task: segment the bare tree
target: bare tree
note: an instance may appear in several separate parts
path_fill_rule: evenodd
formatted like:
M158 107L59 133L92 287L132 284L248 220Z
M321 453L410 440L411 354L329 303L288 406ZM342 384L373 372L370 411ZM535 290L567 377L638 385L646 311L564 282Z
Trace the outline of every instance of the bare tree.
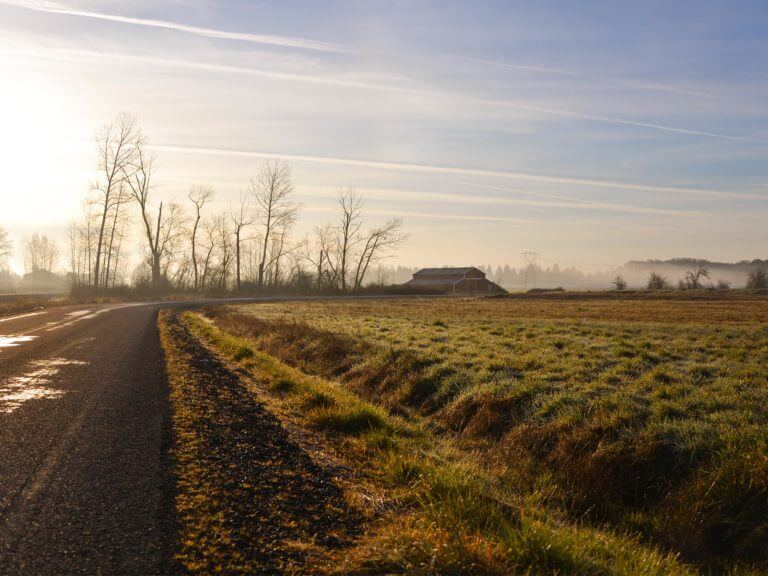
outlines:
M709 269L701 265L692 270L687 271L683 282L686 289L700 289L703 287L702 280L710 278Z
M229 268L232 256L232 244L231 240L232 236L231 232L228 226L228 221L225 214L221 214L214 218L213 225L214 242L218 249L218 265L216 268L215 273L219 289L224 291L227 287L227 282L229 275Z
M209 285L211 266L216 245L216 232L215 219L203 221L202 228L204 234L203 239L204 258L202 262L202 270L199 287L203 290Z
M8 269L10 258L13 252L13 243L5 229L0 226L0 271L4 271Z
M394 248L405 240L408 237L402 233L402 220L399 218L392 218L383 225L373 229L367 236L359 253L354 279L354 288L358 289L362 287L364 279L371 263L379 261L386 256L387 251Z
M197 249L197 233L201 218L202 207L213 197L215 192L213 187L208 185L194 185L190 190L188 197L194 206L195 211L191 235L191 261L193 272L194 289L199 290L199 280L197 256L196 247Z
M283 161L278 160L274 162L265 161L256 181L251 180L249 191L254 196L261 231L262 250L258 268L257 288L262 289L264 285L264 276L269 252L275 231L285 230L293 224L299 209L299 205L293 201L294 186L293 186L290 166Z
M114 123L103 127L96 136L98 156L99 179L92 186L100 212L93 277L93 285L98 288L101 276L101 268L105 234L110 213L114 206L120 185L130 174L130 168L133 163L136 151L136 144L142 142L142 136L132 115L123 112Z
M622 275L617 275L612 282L615 290L619 291L623 291L627 289L627 283Z
M236 289L240 291L241 285L241 246L242 234L245 229L256 221L256 217L250 207L249 196L241 194L239 200L239 204L238 208L234 210L230 210L230 218L233 228L233 233L235 241L236 284Z
M149 252L149 260L152 286L155 290L159 288L163 272L163 260L173 254L175 248L183 233L185 221L183 209L180 205L173 202L166 204L160 202L156 215L152 214L149 205L154 164L154 157L143 150L142 142L137 142L135 159L131 169L131 173L127 178L133 197L139 206Z
M339 269L338 274L342 291L347 291L347 282L352 256L352 251L361 240L359 233L362 226L363 197L352 187L339 189L338 198L340 213L337 225L338 242L337 246L339 263Z
M58 262L60 255L60 251L57 243L53 240L44 235L36 234L29 238L25 239L22 246L24 266L26 273L33 273L41 271L52 272L55 268Z
M315 271L315 282L317 289L321 290L325 287L333 287L336 283L336 274L337 268L333 258L335 238L334 230L331 224L326 224L314 229L314 241L312 245L308 242L304 244L305 250L305 258L312 266Z

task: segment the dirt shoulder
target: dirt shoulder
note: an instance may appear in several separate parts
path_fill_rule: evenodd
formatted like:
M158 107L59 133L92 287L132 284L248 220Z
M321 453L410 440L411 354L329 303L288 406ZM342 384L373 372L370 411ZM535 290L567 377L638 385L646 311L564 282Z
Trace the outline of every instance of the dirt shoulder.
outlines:
M309 573L305 565L309 554L318 548L334 549L344 546L358 530L359 518L347 507L342 490L330 472L314 462L239 376L198 342L173 312L162 312L160 319L161 338L166 354L171 390L178 484L176 506L180 531L178 560L187 571L194 574L252 574L284 572Z

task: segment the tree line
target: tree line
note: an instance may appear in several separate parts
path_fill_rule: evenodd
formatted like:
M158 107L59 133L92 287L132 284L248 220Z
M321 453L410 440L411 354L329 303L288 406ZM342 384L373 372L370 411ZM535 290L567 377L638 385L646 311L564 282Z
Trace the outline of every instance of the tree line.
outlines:
M69 226L67 260L73 289L85 291L104 291L128 284L154 292L180 290L204 292L237 290L260 291L292 288L304 290L347 291L363 288L373 264L388 256L406 239L400 218L392 218L377 226L366 225L364 196L352 187L339 189L335 217L303 237L297 237L294 230L302 206L296 199L291 166L282 160L264 161L237 201L226 210L212 214L209 209L217 191L208 184L193 185L184 200L163 201L157 198L156 158L134 116L123 114L99 130L96 137L98 178L90 186L81 218ZM126 272L132 261L127 245L134 230L140 236L141 260L129 276Z

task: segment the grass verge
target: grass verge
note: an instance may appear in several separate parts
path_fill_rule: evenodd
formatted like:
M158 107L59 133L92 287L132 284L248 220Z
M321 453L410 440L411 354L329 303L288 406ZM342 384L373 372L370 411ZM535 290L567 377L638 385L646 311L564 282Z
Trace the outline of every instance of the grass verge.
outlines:
M201 316L188 313L183 318L192 333L248 374L257 388L268 392L274 409L295 424L314 431L354 472L355 482L347 486L346 500L367 516L366 530L349 548L325 551L312 559L313 574L549 574L620 575L693 574L695 570L633 536L585 525L546 505L549 494L539 488L524 492L511 488L494 469L470 453L463 452L432 431L428 420L416 414L397 414L366 400L332 379L309 374L259 350L250 339L226 333Z

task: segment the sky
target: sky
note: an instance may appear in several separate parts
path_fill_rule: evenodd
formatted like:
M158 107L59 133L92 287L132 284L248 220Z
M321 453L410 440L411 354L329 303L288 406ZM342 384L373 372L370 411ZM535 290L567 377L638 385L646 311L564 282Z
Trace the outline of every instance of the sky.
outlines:
M95 168L94 132L125 110L136 115L158 157L158 199L183 201L191 184L210 183L218 190L213 212L234 203L265 158L283 158L292 164L297 197L304 204L296 236L331 218L338 186L354 186L365 195L370 223L401 215L409 238L392 262L409 265L522 264L521 252L537 251L542 264L574 265L588 271L617 266L629 260L686 256L728 261L767 257L768 231L768 5L764 1L686 0L667 1L567 0L476 2L409 0L289 1L175 0L158 2L0 0L0 222L18 242L36 231L64 239L64 229L79 213Z

